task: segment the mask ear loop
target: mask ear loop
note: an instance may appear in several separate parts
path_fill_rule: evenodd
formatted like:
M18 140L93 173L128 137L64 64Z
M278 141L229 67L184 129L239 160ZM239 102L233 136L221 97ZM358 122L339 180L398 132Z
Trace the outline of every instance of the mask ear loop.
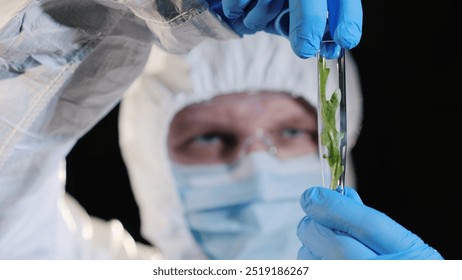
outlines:
M259 141L259 142L264 144L268 153L273 156L277 156L278 152L277 148L274 144L270 136L266 134L262 128L257 128L254 134L247 136L243 143L239 153L239 159L241 159L248 154L249 154L251 145L256 142Z

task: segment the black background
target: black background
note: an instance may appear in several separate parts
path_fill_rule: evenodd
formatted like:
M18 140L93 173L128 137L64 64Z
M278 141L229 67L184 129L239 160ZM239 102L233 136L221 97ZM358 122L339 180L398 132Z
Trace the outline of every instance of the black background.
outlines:
M353 151L358 180L358 190L365 204L382 211L419 236L438 251L447 259L462 259L462 239L458 231L462 205L462 175L460 125L461 116L460 103L462 74L459 69L461 49L457 42L460 25L457 21L455 1L439 1L429 8L418 6L407 12L390 4L386 12L383 0L363 0L364 15L363 36L359 45L352 51L360 70L364 99L364 119L362 132ZM120 219L129 232L139 241L147 243L139 234L139 224L138 209L131 193L125 167L121 158L117 138L118 106L79 142L67 157L67 190L82 203L90 214L106 219L115 218Z

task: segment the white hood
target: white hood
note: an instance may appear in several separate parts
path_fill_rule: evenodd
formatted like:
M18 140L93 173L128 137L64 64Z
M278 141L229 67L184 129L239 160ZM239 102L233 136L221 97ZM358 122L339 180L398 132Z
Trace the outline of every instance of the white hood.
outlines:
M122 100L120 111L120 143L123 157L127 166L134 194L140 210L142 236L160 248L166 259L190 259L205 258L187 227L179 197L171 173L167 147L168 128L173 117L179 110L192 103L207 100L217 95L235 92L264 90L288 92L301 96L316 107L317 93L316 59L303 60L294 55L287 39L261 32L241 39L231 39L226 41L206 40L186 55L178 56L166 53L157 48L153 49L144 73L136 80ZM348 51L346 55L348 138L348 147L351 152L359 133L362 116L362 102L359 79L355 64ZM347 185L354 186L354 177L351 156L348 156L347 175Z

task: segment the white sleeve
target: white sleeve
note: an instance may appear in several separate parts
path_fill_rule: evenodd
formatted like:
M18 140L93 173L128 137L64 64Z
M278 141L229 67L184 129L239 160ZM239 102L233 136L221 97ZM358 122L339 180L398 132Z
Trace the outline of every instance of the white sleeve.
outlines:
M202 41L206 38L212 38L220 40L239 37L220 17L211 12L208 8L209 6L206 0L165 0L161 1L145 0L99 0L107 2L120 2L125 3L130 10L145 22L149 28L155 35L156 44L165 50L171 53L185 53Z
M9 20L1 14L2 23L0 34L0 259L60 259L73 258L76 254L72 244L61 242L64 222L58 206L64 194L64 186L59 179L59 164L65 157L76 141L116 105L124 92L142 69L149 54L153 37L145 23L137 18L127 9L116 9L96 4L90 1L5 1L0 4L12 2L4 11Z

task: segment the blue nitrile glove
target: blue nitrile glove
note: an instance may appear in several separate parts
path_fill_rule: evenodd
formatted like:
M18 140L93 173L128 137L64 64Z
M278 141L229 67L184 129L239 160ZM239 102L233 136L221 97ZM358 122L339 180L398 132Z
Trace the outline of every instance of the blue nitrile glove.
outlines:
M264 31L275 34L280 35L275 28L274 23L279 14L288 7L287 0L269 0L264 1L246 0L206 0L209 4L209 9L219 16L240 36L248 34L252 34L259 31Z
M329 189L320 187L314 187L305 191L301 198L301 205L307 215L299 224L297 234L303 245L299 250L298 259L383 259L395 260L414 259L428 259L443 260L442 256L434 249L425 243L417 236L393 220L383 213L364 205L356 191L351 188L345 187L345 195Z
M346 49L351 49L359 43L362 33L362 7L361 0L328 0L324 1L316 0L222 0L207 0L212 10L223 18L233 29L238 35L251 34L262 30L271 33L287 36L295 53L300 57L305 58L313 57L320 49L320 45L326 26L327 11L329 11L329 26L331 36L338 45ZM326 52L332 53L333 50L321 50L321 53ZM289 12L289 20L285 14ZM328 58L331 54L325 54ZM335 52L338 53L339 46Z

